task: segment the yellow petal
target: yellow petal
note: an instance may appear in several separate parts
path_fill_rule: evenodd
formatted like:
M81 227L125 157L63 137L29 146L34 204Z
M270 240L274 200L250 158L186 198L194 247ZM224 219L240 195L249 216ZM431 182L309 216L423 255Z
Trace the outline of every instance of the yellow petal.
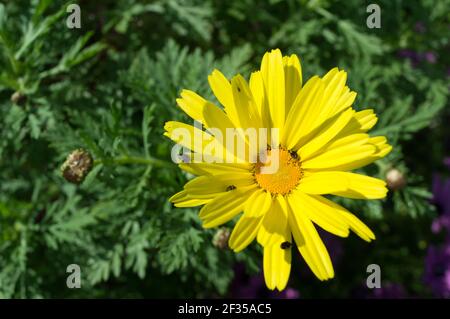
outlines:
M228 108L233 107L233 103L234 103L232 94L231 85L227 78L218 70L216 68L208 77L208 81L210 85L211 89L216 97L220 103L224 106L228 114Z
M237 142L230 148L227 139L233 132L235 128L234 125L226 114L219 108L211 104L206 104L203 110L203 114L206 125L210 134L216 137L217 143L221 145L226 153L224 158L229 162L249 162L247 141L245 136L240 130L236 130L236 134L230 136L236 136ZM243 145L245 153L240 154L234 150L239 145Z
M181 97L176 100L179 107L188 115L193 119L200 122L204 123L203 114L203 109L205 104L210 103L199 95L192 91L188 90L183 90L181 93Z
M312 156L322 148L336 136L347 124L353 116L355 112L351 109L348 109L335 117L327 121L321 128L317 133L313 132L314 137L311 138L307 143L302 145L298 151L300 158L304 161Z
M284 233L287 226L287 210L285 201L283 196L277 196L272 202L271 206L267 213L265 214L261 225L258 232L257 237L258 242L263 246L270 245L280 241Z
M231 82L234 102L235 108L235 112L238 116L239 122L241 128L257 128L262 127L262 125L259 113L258 108L248 85L246 81L242 76L238 74L233 78Z
M321 153L307 160L302 163L302 168L306 169L335 170L346 170L353 163L369 157L376 153L377 149L374 145L367 143L369 140L369 135L360 133L346 136L346 137L336 140L328 145Z
M377 123L378 119L372 109L366 109L355 114L355 118L358 122L360 127L360 130L365 132L369 130Z
M308 171L311 170L335 170L348 171L363 167L387 155L392 150L392 146L388 145L386 138L382 136L367 138L367 134L361 133L355 133L357 134L348 135L342 138L337 137L323 150L323 154L320 154L302 163L302 167Z
M260 226L262 220L262 216L257 217L253 217L246 213L244 213L240 218L238 222L235 226L231 234L229 241L229 247L235 252L241 251L247 247L255 238Z
M316 172L308 175L307 174L301 179L297 189L305 193L312 194L328 194L340 191L345 191L348 189L347 185L348 183L337 175L335 174L338 172Z
M204 105L202 116L203 116L206 127L211 128L215 128L219 129L222 133L223 138L225 137L227 128L235 128L233 124L226 114L220 109L213 104L209 103Z
M261 68L261 72L267 96L267 99L270 111L271 127L277 127L282 131L285 119L285 81L281 50L277 49L266 53L262 59Z
M229 243L230 247L235 251L239 251L245 248L248 244L252 242L259 230L263 218L267 211L270 209L272 201L270 194L260 189L252 194L245 203L244 210L244 214L236 225L231 235Z
M214 175L223 173L234 174L245 174L252 169L252 164L246 163L241 164L237 163L180 163L179 166L182 170L194 175Z
M249 82L249 86L260 116L263 114L263 106L266 101L264 84L261 73L260 71L254 71L256 72L252 72L250 78Z
M300 210L311 220L325 230L331 233L341 237L347 237L349 234L349 227L346 221L335 214L335 209L329 206L324 204L318 200L313 196L305 194L299 191L294 191L291 195L291 202Z
M272 203L272 199L271 194L261 189L254 192L247 202L245 208L246 214L250 217L259 217L265 215L270 208Z
M350 226L351 230L356 233L359 237L368 242L375 240L375 236L373 232L359 219L354 215L350 213L347 213L342 215L347 221L347 222Z
M249 85L250 89L256 105L261 121L261 127L270 128L270 112L262 76L261 71L257 71L252 73L250 78Z
M245 174L223 174L211 176L200 176L195 178L191 180L185 184L184 188L188 195L197 198L203 198L204 195L207 199L212 196L215 197L214 194L220 194L226 192L231 188L240 188L254 184L254 179L252 174L249 172Z
M352 134L361 133L367 132L369 130L377 123L378 119L373 110L371 109L365 109L367 110L360 111L355 113L353 118L349 122L346 126L337 137L338 138L344 137L344 136Z
M369 143L373 145L377 148L377 152L373 155L378 157L379 158L383 157L389 153L392 149L392 146L388 145L386 137L382 136L374 136L376 137L372 137L369 139Z
M311 195L310 197L316 200L316 203L320 203L324 208L329 210L330 212L333 211L335 217L339 219L343 222L347 224L348 227L360 237L364 240L369 242L375 239L374 233L360 220L354 215L349 212L343 207L321 196L315 195Z
M345 147L352 147L350 146L356 147L364 144L368 142L369 140L369 135L367 134L361 133L357 133L355 134L347 135L343 137L333 139L333 141L328 144L324 150L324 152L327 151L338 148Z
M227 222L230 220L242 211L245 203L248 198L255 189L256 185L244 188L231 190L222 195L219 196L201 208L199 216L202 219L204 228L212 228Z
M215 154L209 153L204 152L205 147L210 143L217 143L213 136L203 131L199 128L183 123L174 121L166 122L164 128L166 131L164 135L171 139L176 143L194 152L203 154L207 156L214 157Z
M291 247L285 249L281 248L281 242L278 243L273 245L265 246L263 254L264 254L263 260L264 276L266 285L270 290L274 290L276 288L281 292L286 286L289 278L291 266ZM291 242L291 235L286 234L281 241Z
M318 76L314 76L306 82L305 86L300 91L293 103L287 116L285 126L284 133L281 137L282 144L287 146L289 149L293 149L300 140L303 137L312 131L312 126L319 114L325 87L324 83Z
M342 92L340 97L336 103L334 111L335 115L336 114L351 106L354 102L356 98L357 94L356 92L352 91L347 87L346 86Z
M310 79L298 94L288 115L287 114L285 133L289 136L283 136L284 140L282 142L290 149L297 149L311 139L313 133L328 120L349 108L353 103L356 96L356 92L351 92L345 84L347 77L346 72L335 68L327 73L322 79L316 76Z
M332 263L328 253L314 226L307 216L302 212L301 207L296 206L295 201L292 201L292 196L287 197L290 209L289 216L289 225L298 248L305 261L316 276L321 280L326 280L334 277L334 272Z
M193 207L203 205L210 202L213 198L206 198L200 199L190 198L187 193L187 192L183 190L177 193L170 198L169 201L173 203L177 207Z
M346 184L348 190L332 192L332 194L344 197L352 198L357 199L380 199L386 197L387 192L386 183L382 180L375 178L359 174L347 172L331 172L335 175L330 179L339 180Z
M315 172L305 176L300 182L298 189L299 190L309 194L332 194L340 196L358 199L375 199L384 198L387 192L386 183L379 179L355 173L335 171L324 171L322 172Z
M285 81L285 94L286 114L288 114L291 107L301 88L302 84L302 76L301 65L297 55L293 54L290 57L286 56L283 57L283 61Z
M357 169L372 163L377 160L389 154L392 149L392 146L387 144L383 144L379 146L375 145L377 149L377 151L371 156L361 160L350 163L344 167L340 168L343 170L350 170Z
M235 102L234 100L232 87L230 82L219 70L215 69L208 77L208 81L213 92L216 97L223 106L226 113L229 118L235 127L242 127L240 121L239 115L237 112Z
M383 180L359 174L346 172L330 172L335 175L329 178L336 180L341 180L347 183L347 190L343 191L337 191L332 193L332 194L345 197L359 199L377 199L386 197L387 191L386 184Z
M344 70L339 71L338 68L335 68L330 71L324 76L323 80L325 87L323 99L324 103L321 107L321 111L320 115L317 119L315 126L320 125L320 121L324 121L329 118L335 115L340 111L342 111L342 106L337 107L338 102L342 94L342 93L346 92L345 87L345 83L347 78L347 74Z
M322 115L321 113L322 120L325 120L336 115L352 105L356 97L356 92L351 91L345 84L347 79L347 73L344 71L337 68L332 68L323 78L325 85L324 99L324 103L322 107ZM316 121L316 126L321 124L320 121Z

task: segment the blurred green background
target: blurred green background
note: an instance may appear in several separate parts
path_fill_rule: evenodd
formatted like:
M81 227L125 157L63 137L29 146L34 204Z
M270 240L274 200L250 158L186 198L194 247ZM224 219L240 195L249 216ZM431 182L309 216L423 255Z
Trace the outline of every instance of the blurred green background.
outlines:
M431 247L449 247L448 230L432 231L432 221L443 216L445 204L432 199L433 176L449 174L442 160L450 154L450 114L448 101L450 68L450 1L376 1L381 9L381 28L369 29L366 24L368 1L338 1L178 0L156 1L114 0L66 2L54 0L0 1L0 226L0 298L112 298L228 297L313 298L450 297L450 256L430 252ZM284 54L296 53L301 57L304 79L324 73L335 66L347 70L349 87L358 93L355 109L374 108L380 119L372 134L387 136L394 149L388 157L367 168L365 172L383 179L395 169L403 183L392 185L388 198L382 201L340 201L374 229L378 239L369 245L352 235L347 239L337 239L323 234L337 271L335 279L324 283L315 279L299 255L295 254L288 291L282 294L267 292L261 279L262 254L256 244L235 255L217 240L217 230L203 230L197 217L198 209L175 209L166 200L190 178L170 162L171 142L162 136L164 121L188 119L174 103L182 88L188 88L214 101L206 77L216 67L229 77L240 72L245 78L258 67L263 54L273 48L280 48ZM83 183L76 186L63 179L59 168L70 152L82 147L92 154L96 164ZM372 291L365 287L368 264L379 264L382 272L382 290ZM68 3L78 3L81 9L81 29L69 29L66 25ZM77 263L81 269L81 289L68 289L66 266ZM218 233L226 235L232 223Z

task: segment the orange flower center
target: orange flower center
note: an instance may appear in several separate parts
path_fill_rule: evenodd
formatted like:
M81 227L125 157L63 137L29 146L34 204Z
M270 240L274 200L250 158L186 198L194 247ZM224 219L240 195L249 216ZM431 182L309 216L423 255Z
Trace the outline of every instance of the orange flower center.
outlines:
M267 161L258 161L255 165L255 178L260 187L273 194L279 194L283 195L287 194L295 188L299 183L303 175L303 172L301 167L301 163L296 153L292 152L292 153L283 148L267 150Z

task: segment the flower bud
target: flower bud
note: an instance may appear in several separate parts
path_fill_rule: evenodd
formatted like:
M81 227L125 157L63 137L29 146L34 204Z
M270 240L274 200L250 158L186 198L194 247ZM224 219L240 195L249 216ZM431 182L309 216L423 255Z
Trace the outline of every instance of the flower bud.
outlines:
M388 171L386 175L386 180L388 188L394 191L397 190L402 189L406 184L406 179L402 172L401 172L397 169L393 168L389 170Z
M230 235L230 231L228 228L224 227L220 228L219 228L213 238L212 242L214 246L218 248L223 249L227 248L228 244L228 240Z
M91 155L86 150L82 149L77 149L70 153L66 160L61 167L61 171L64 178L69 182L76 184L80 184L89 173L93 166L93 159Z
M10 99L12 103L13 103L17 105L23 105L26 101L26 96L22 93L18 91L17 91L12 94Z

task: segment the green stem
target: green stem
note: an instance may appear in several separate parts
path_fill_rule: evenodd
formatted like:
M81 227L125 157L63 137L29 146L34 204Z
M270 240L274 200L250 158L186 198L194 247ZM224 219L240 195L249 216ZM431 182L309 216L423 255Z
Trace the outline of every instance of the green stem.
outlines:
M106 165L110 164L117 165L136 164L145 165L149 165L157 167L172 168L174 167L174 164L158 159L151 157L145 158L141 157L129 156L122 156L124 157L120 157L109 159L104 160L98 159L94 161L94 165L97 165L101 163Z

